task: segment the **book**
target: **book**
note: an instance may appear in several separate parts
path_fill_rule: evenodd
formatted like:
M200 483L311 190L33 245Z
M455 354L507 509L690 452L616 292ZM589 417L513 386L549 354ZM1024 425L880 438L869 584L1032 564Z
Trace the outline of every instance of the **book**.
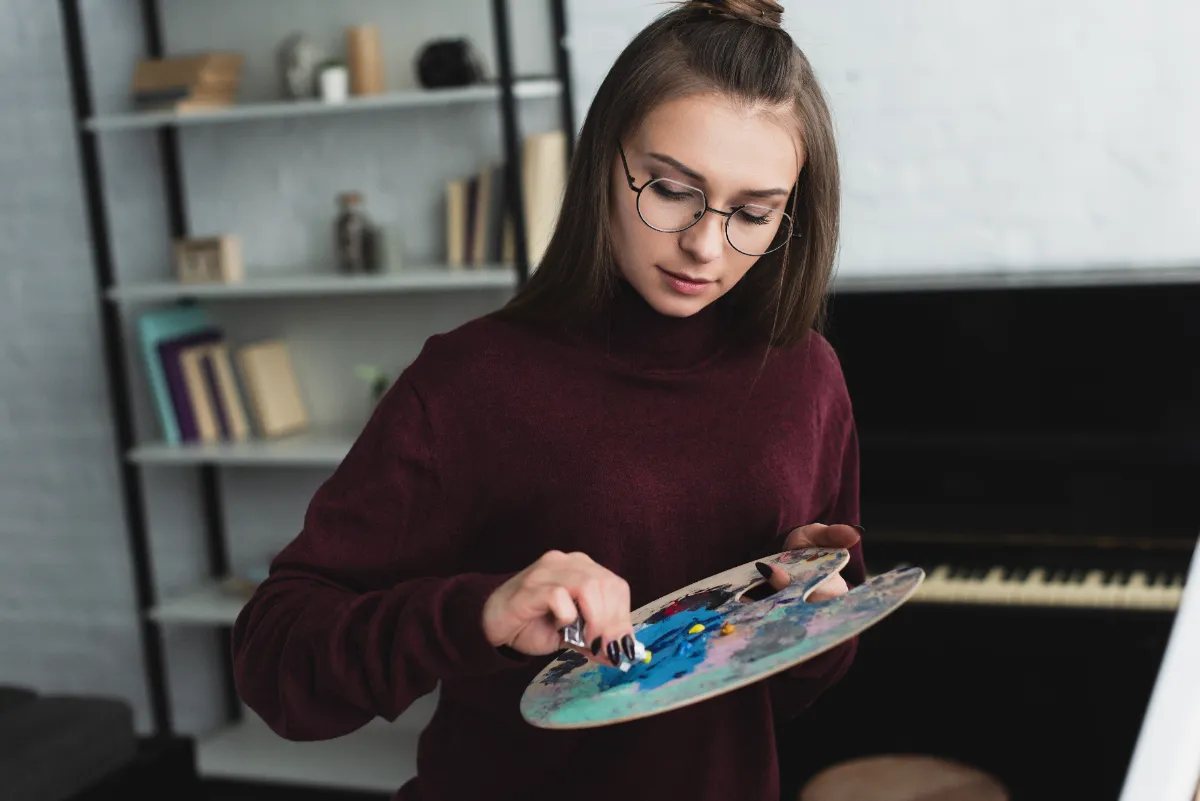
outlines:
M198 355L198 359L204 383L204 388L215 418L218 439L222 441L230 441L232 437L231 425L222 400L218 379L212 357L212 346L206 346L201 349Z
M226 341L219 341L209 346L207 355L212 371L216 387L215 395L226 424L228 440L236 442L244 441L250 437L250 427L242 397L242 391L238 384L230 355L230 347Z
M472 222L471 245L469 256L469 263L475 266L481 266L492 258L491 239L491 218L494 199L495 176L496 171L493 165L486 165L476 177L476 191L474 197L474 206L471 217Z
M464 265L466 258L465 244L467 227L467 203L468 181L464 179L455 179L446 183L446 239L447 265L452 268L459 268Z
M154 59L142 59L135 65L131 88L134 95L161 91L181 86L214 91L223 94L233 91L240 83L244 58L238 52L209 52Z
M196 415L195 407L191 398L181 358L182 352L191 347L215 342L223 338L223 332L215 327L208 327L198 331L162 341L156 346L169 391L176 420L180 433L180 441L185 443L201 441Z
M274 437L306 429L308 424L307 410L299 389L287 344L278 338L244 346L237 351L237 359L254 421L260 434L265 437Z
M201 362L207 349L207 345L193 345L182 349L179 354L179 358L189 399L194 413L199 440L205 443L212 443L220 441L221 437L212 395L205 379Z
M549 242L558 218L565 189L567 167L566 154L566 135L560 129L528 135L524 142L522 158L522 193L524 202L527 254L531 270L536 269Z
M142 111L161 110L185 111L227 107L235 103L241 80L242 57L239 53L213 52L159 59L142 59L135 67L131 90L135 108Z
M182 441L180 429L167 379L158 350L158 345L168 340L199 332L213 326L205 309L200 306L174 306L145 312L137 320L138 337L143 364L164 441L170 445L179 445Z

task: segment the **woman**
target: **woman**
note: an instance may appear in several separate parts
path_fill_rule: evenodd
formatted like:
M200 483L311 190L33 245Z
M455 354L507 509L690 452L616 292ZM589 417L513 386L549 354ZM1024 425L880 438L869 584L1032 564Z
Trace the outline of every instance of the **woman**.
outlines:
M235 668L240 696L283 738L329 739L353 731L377 716L394 720L416 698L440 686L438 711L420 741L419 776L399 790L399 799L615 798L764 799L779 797L774 722L798 713L845 672L855 651L852 642L762 683L669 713L610 727L569 732L536 729L519 718L518 699L529 682L564 644L561 628L582 614L587 657L617 663L634 652L630 610L715 572L792 547L851 547L852 561L815 596L837 595L865 578L857 531L857 444L850 403L835 355L815 329L830 275L838 230L838 173L831 121L809 64L780 26L781 8L769 0L681 4L646 28L621 54L595 97L580 136L558 225L538 270L507 308L432 339L386 395L343 463L313 497L300 534L277 558L234 630ZM772 586L788 583L783 570L766 568Z

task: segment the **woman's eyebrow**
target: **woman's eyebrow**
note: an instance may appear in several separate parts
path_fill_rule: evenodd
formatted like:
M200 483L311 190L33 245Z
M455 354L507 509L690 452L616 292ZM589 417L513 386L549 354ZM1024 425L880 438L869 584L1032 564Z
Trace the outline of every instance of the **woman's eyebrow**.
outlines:
M662 163L670 166L692 179L701 182L706 182L705 177L701 174L668 155L655 152L649 152L648 156ZM789 196L791 189L777 188L745 190L741 191L738 195L758 198L768 198L780 196Z

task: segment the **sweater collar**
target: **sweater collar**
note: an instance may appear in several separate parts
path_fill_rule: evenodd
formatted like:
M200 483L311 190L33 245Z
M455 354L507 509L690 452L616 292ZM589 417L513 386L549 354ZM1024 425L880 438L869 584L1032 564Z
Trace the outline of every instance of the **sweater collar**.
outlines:
M595 331L599 344L608 358L632 368L650 370L682 370L698 366L717 355L727 343L729 330L725 323L723 298L710 304L695 314L681 318L664 315L654 309L627 280L619 278L613 296L598 319Z

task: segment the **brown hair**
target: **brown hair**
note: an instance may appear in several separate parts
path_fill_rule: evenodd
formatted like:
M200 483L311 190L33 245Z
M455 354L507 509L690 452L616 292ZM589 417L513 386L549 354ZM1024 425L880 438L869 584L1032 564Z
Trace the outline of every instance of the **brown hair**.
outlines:
M614 259L610 226L610 184L617 146L661 101L713 90L748 103L793 107L807 156L790 201L795 233L801 235L758 261L728 294L726 299L737 306L748 335L776 346L794 344L823 322L825 297L833 266L839 230L839 173L833 129L826 101L807 59L781 25L782 6L771 0L691 0L664 14L640 32L618 57L596 93L583 125L569 172L559 219L538 268L501 313L521 319L568 324L585 320L605 306L619 275Z

